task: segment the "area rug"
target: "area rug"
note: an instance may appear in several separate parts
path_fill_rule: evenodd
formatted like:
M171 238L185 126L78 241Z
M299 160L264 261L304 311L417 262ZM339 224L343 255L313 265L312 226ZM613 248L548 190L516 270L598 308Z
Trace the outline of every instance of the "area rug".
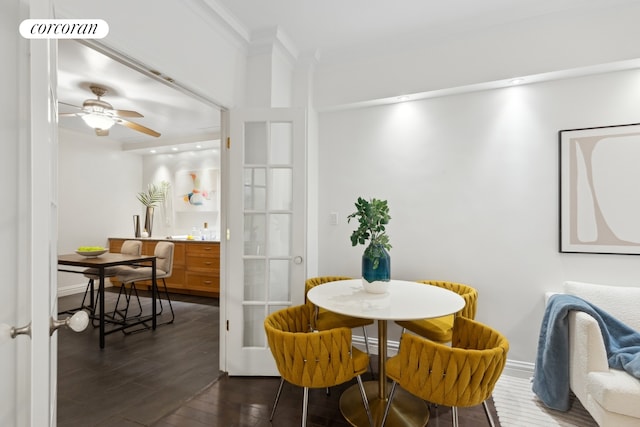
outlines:
M551 426L574 427L597 427L597 424L577 399L573 398L570 412L561 412L547 408L531 390L531 381L527 379L516 378L503 375L498 381L493 392L493 398L501 427L529 427L538 426L547 427Z

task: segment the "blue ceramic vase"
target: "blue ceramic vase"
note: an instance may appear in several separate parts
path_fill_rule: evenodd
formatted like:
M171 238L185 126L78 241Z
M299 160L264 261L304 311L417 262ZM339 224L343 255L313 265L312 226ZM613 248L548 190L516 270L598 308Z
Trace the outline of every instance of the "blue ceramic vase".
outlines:
M373 248L367 248L362 258L362 272L363 284L365 285L377 282L389 282L391 277L390 272L390 254L380 245ZM378 264L376 267L374 261L368 253L372 252L378 256ZM376 287L369 287L368 292ZM383 291L382 289L381 292L386 292L386 286L385 286Z

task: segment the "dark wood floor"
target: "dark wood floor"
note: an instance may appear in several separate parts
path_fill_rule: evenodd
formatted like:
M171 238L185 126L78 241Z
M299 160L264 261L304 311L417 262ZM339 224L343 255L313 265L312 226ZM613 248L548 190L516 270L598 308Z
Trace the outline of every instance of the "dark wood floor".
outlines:
M154 331L147 330L125 336L121 331L107 336L104 350L99 349L98 330L90 326L83 333L74 333L69 330L60 329L58 343L58 411L57 421L59 427L98 426L148 426L168 414L219 378L219 312L218 299L172 295L176 318L173 324L160 326ZM59 311L79 306L82 294L59 298ZM108 306L113 306L116 294L107 292L105 300ZM165 301L163 316L166 320L168 309ZM150 299L142 298L146 308Z
M288 427L301 425L302 405L302 389L286 383L272 423L268 420L279 382L279 378L245 377L230 377L224 376L171 414L158 421L153 427L202 427L209 426L232 427ZM347 427L351 425L345 421L339 409L340 393L356 382L354 381L331 389L331 393L328 397L323 389L310 390L307 427ZM470 408L459 408L459 427L477 427L490 426L481 406ZM450 408L430 405L430 418L427 427L452 427ZM495 425L500 426L492 400L489 405Z
M268 422L279 379L267 377L230 377L223 375L218 378L218 310L214 300L191 297L175 303L176 324L159 327L156 332L146 331L126 336L120 333L107 336L105 350L99 350L97 330L91 330L82 334L60 331L59 344L58 389L58 426L109 426L128 427L132 426L177 427L234 427L291 426L300 425L302 412L302 389L288 384L284 388L273 422ZM332 389L328 397L323 390L310 390L308 427L345 427L349 426L339 411L339 398L343 390L356 382L352 381ZM488 426L482 406L471 408L460 408L459 413L461 427ZM447 427L452 426L450 408L430 406L431 416L428 426ZM60 298L60 310L78 305L78 295ZM494 406L489 402L495 424L499 425ZM107 302L114 297L107 294ZM369 374L365 374L364 380L370 379Z

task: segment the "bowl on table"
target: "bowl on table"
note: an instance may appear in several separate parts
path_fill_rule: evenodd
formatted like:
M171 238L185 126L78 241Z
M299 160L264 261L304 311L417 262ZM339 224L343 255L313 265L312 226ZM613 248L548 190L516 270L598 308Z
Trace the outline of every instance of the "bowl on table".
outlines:
M104 249L96 250L79 250L81 249L74 251L78 254L82 256L89 257L96 257L108 252L108 250L103 248Z

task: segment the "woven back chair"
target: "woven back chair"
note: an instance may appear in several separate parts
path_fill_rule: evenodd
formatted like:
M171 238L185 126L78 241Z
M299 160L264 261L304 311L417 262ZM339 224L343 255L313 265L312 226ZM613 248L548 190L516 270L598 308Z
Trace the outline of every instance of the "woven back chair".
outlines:
M269 346L275 360L281 379L271 414L271 420L273 419L284 381L304 388L302 426L306 426L309 388L325 388L338 385L356 378L372 425L370 412L361 377L362 373L366 372L369 356L351 345L351 329L343 327L319 331L309 331L310 313L306 305L297 305L272 313L265 319L264 324Z
M417 282L428 285L440 287L456 293L463 297L465 301L465 306L457 313L437 318L406 321L397 321L396 323L404 329L407 329L425 338L441 343L450 342L452 338L452 331L455 316L462 316L470 319L474 319L476 314L478 293L476 289L470 286L464 284L444 281L434 281L429 280Z
M325 330L340 327L357 328L361 327L363 332L364 341L367 354L370 354L368 337L366 329L367 325L373 324L373 320L369 319L364 319L335 313L318 307L309 301L306 296L311 289L318 285L334 281L353 279L351 277L341 276L321 276L307 279L305 283L305 304L308 308L310 313L310 326L311 330Z
M482 404L490 424L494 425L486 400L490 397L506 363L509 344L506 338L499 332L479 322L460 316L455 319L451 346L439 343L408 333L401 337L403 341L398 354L386 362L387 377L391 379L393 383L383 421L383 425L398 384L408 392L431 403L452 407L453 427L458 425L458 407L468 407Z

